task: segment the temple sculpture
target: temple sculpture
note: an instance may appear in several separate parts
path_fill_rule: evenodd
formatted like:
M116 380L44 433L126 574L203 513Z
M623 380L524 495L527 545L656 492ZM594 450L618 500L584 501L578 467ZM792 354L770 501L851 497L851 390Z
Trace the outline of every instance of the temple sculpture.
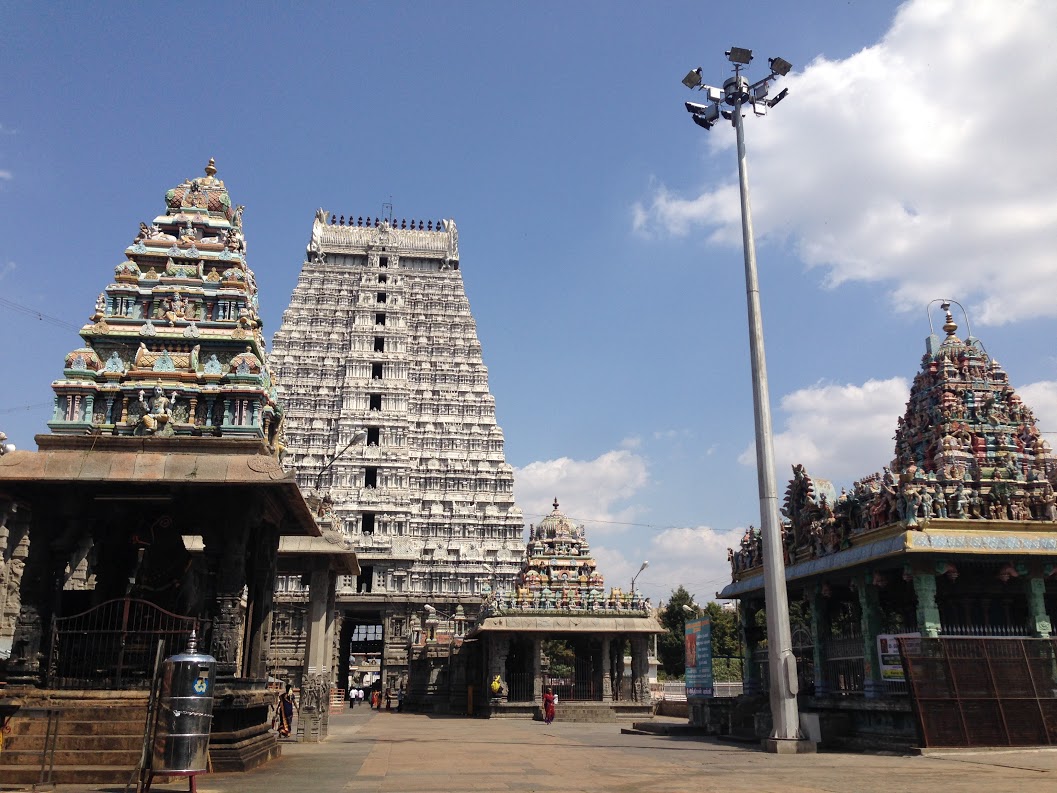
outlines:
M495 680L500 684L496 695L478 704L478 714L497 716L539 716L543 689L553 687L572 718L603 721L649 714L648 649L649 639L662 631L648 599L615 586L606 591L603 577L591 555L584 528L561 512L556 498L551 512L532 528L525 561L514 585L498 588L489 598L469 633L482 657L479 663L470 665L483 670L483 678L475 682L478 691L487 691ZM547 655L547 648L564 653L568 662L562 665ZM630 656L630 669L625 669L625 658Z
M794 465L783 504L783 553L791 602L803 601L797 613L810 618L793 631L803 691L811 692L810 707L825 715L833 697L857 697L885 700L884 706L854 710L853 731L885 730L914 743L914 732L896 637L1051 637L1057 605L1057 530L1054 483L1057 478L1057 461L1040 432L1033 412L1019 397L999 363L973 335L961 340L948 302L944 300L944 338L931 334L905 410L896 425L894 456L890 464L837 493L830 482L815 478L801 465ZM739 599L745 642L745 689L750 695L766 683L762 635L754 620L763 603L762 536L750 526L737 548L728 551L733 581L719 595Z
M363 570L359 576L339 576L334 610L340 615L333 660L316 669L346 686L349 655L364 658L383 676L376 684L396 689L404 684L413 619L427 603L450 613L461 607L470 621L493 587L512 583L524 560L523 517L513 498L513 470L505 458L503 436L464 285L456 224L451 220L404 220L338 216L320 209L316 212L298 282L274 339L270 362L285 409L287 456L322 525L331 526L349 540ZM284 631L274 657L276 670L300 667L302 609L295 585L279 596L290 608L281 618ZM362 626L380 625L380 638Z
M215 700L209 750L214 770L244 770L279 755L269 713L277 695L266 684L275 581L283 541L295 540L295 564L323 575L316 603L327 603L326 577L334 566L347 574L359 573L352 551L324 537L294 478L281 467L282 414L265 358L254 275L247 263L241 206L234 205L211 159L203 177L185 180L165 194L166 213L141 226L81 332L82 344L61 360L62 378L54 382L55 406L49 434L36 435L37 451L16 450L0 442L0 637L10 649L0 660L0 698L29 713L42 706L59 711L54 782L124 782L139 756L155 654L181 652L193 630L201 647L216 659ZM14 732L0 756L0 776L11 782L38 780L43 723L21 721L16 713ZM84 734L83 721L106 721L111 731ZM323 618L316 620L312 639L322 646L326 632Z
M259 438L276 454L281 450L282 416L267 367L255 276L247 263L241 206L234 205L211 159L203 177L188 179L165 193L165 212L150 223L143 222L114 272L114 279L99 295L88 323L81 330L83 345L66 355L62 379L54 382L55 408L49 426L56 435L102 434L169 437L186 435Z

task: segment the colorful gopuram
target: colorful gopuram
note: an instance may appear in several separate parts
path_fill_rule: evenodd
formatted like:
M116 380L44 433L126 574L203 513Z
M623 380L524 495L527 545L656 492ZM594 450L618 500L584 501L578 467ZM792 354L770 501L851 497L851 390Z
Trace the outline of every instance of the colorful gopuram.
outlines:
M267 684L274 594L280 555L287 551L292 565L311 578L308 664L329 652L328 603L338 571L353 576L360 571L348 547L324 537L294 478L280 464L282 424L264 354L254 277L246 261L240 206L234 206L211 160L204 177L187 180L165 193L166 212L140 230L80 334L84 344L64 357L63 378L54 383L55 407L50 434L36 435L37 451L16 450L0 442L0 618L0 681L0 705L16 714L0 759L0 778L13 784L40 780L41 746L51 740L54 783L124 783L142 753L143 727L156 652L180 653L194 630L200 648L216 659L209 750L213 770L238 772L265 762L281 752L269 716L277 695ZM32 716L48 709L47 723Z
M785 496L783 536L786 573L791 602L802 601L811 623L793 631L803 690L814 695L809 705L823 713L833 697L842 697L843 707L857 695L889 701L882 709L856 711L854 729L891 731L910 710L896 637L1049 638L1052 634L1052 616L1057 614L1057 529L1054 486L1057 464L1032 412L1017 394L1001 366L974 336L961 339L948 302L944 302L943 338L931 333L903 415L898 419L892 464L837 493L827 481L813 479L804 467L796 464ZM729 550L733 581L719 595L740 600L746 651L746 693L757 691L766 683L755 613L764 605L761 536L750 527L737 550ZM991 650L971 649L981 660ZM904 737L915 732L904 719Z
M644 715L650 709L648 644L651 636L663 632L647 599L636 592L625 592L616 586L606 591L603 577L591 555L584 529L561 512L556 498L552 512L531 528L525 562L514 588L498 588L482 608L480 619L470 633L485 657L479 667L486 672L480 690L488 690L498 680L498 692L477 712L494 716L538 716L543 690L550 686L558 693L568 717L591 722ZM565 645L574 659L567 674L557 675L544 661L544 642L553 641ZM625 674L625 651L631 658L630 674Z
M517 578L515 590L500 589L494 595L492 604L487 609L488 614L516 611L598 612L602 611L625 612L634 610L649 611L649 601L639 593L625 592L618 587L605 591L604 578L591 555L583 525L577 525L561 512L555 498L552 512L535 525L531 525L525 565Z
M85 345L67 354L62 379L54 382L55 410L49 426L54 434L82 435L86 432L161 437L192 435L258 438L277 453L281 444L282 416L266 366L255 278L246 261L246 244L242 229L242 206L234 205L211 159L203 177L186 180L165 193L166 212L149 223L141 222L133 243L124 250L125 260L115 267L114 279L98 297L93 314L80 333Z

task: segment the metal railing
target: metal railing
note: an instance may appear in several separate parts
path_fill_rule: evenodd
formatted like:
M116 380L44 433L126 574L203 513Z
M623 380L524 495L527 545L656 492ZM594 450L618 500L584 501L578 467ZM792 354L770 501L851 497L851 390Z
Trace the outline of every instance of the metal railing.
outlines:
M164 644L163 650L165 657L178 652L186 646L190 633L198 628L198 620L194 617L176 615L147 601L127 597L108 601L79 614L54 619L48 670L49 687L63 689L150 688L154 658L159 640Z

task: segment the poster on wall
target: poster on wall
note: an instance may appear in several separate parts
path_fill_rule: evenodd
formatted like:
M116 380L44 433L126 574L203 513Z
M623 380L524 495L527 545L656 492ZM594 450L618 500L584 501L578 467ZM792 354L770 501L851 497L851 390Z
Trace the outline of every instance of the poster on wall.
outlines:
M877 636L878 648L878 656L882 681L897 683L906 682L900 654L898 638L912 639L920 639L920 633L889 634L881 634Z
M685 684L687 697L713 697L713 677L711 631L710 620L708 617L685 622Z

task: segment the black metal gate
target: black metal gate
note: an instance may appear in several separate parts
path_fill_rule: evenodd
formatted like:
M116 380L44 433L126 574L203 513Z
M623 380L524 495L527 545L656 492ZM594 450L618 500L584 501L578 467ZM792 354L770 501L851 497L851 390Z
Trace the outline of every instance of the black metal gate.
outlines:
M109 600L80 614L55 619L49 667L49 686L58 689L149 688L157 642L162 639L164 656L168 656L184 649L191 631L197 629L197 618L173 614L147 601L130 598Z
M983 638L899 638L900 649L906 677L917 717L923 747L1057 745L1057 639Z

